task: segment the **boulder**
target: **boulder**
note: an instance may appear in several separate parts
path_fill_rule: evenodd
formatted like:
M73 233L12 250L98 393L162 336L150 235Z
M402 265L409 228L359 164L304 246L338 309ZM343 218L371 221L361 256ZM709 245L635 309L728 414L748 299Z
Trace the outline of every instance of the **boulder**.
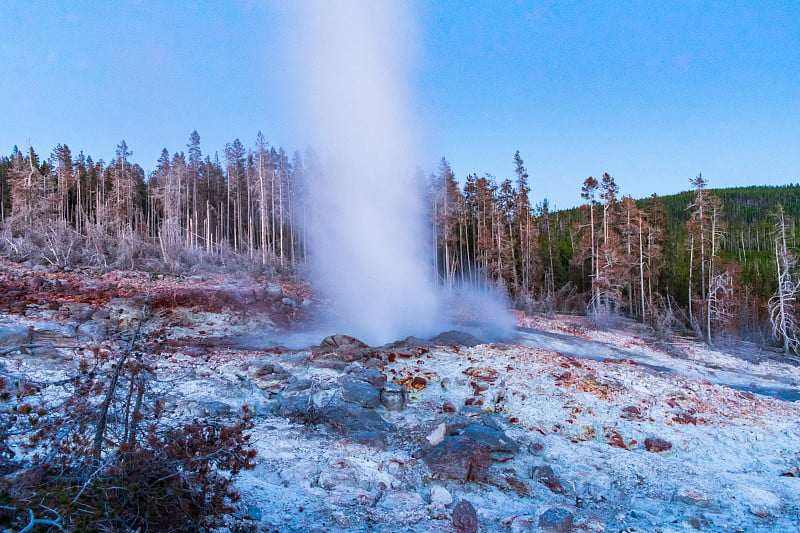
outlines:
M15 346L30 343L32 333L30 327L19 324L1 325L0 328L0 346L4 347Z
M387 383L382 388L380 392L380 402L387 410L394 411L403 410L405 407L407 399L407 392L405 387L391 383Z
M548 465L540 465L532 468L530 473L530 477L538 481L544 485L554 493L557 494L564 494L565 492L560 480L556 476L552 468Z
M664 439L660 438L653 437L651 438L646 438L644 443L646 451L653 453L664 453L669 452L672 448L672 443Z
M429 340L436 345L453 345L471 347L483 344L481 340L468 333L452 330L451 331L443 332Z
M555 533L565 533L571 531L573 527L574 517L570 512L562 508L550 508L543 513L539 518L539 526L543 531Z
M446 438L430 450L423 452L423 460L429 468L433 476L440 479L449 479L464 482L468 480L482 482L486 480L486 474L491 462L491 449L488 445L479 443L472 439L462 436L446 437Z
M516 442L510 438L502 431L478 424L472 424L465 427L460 434L477 442L488 446L493 454L515 454L519 448Z
M388 448L388 441L387 432L383 431L357 431L350 434L349 437L352 441L362 445L378 449L384 451Z
M346 368L345 371L347 374L343 379L357 380L365 382L379 388L383 386L387 381L386 375L374 368L363 368L358 365L351 365L351 367Z
M281 285L277 283L271 282L266 285L265 291L266 295L270 300L275 301L279 301L283 296L283 290Z
M312 424L323 421L320 414L319 420L314 420L315 414L321 411L321 408L317 407L309 395L298 395L294 396L283 396L278 402L276 410L276 415L288 418L297 419L302 422Z
M368 383L360 381L345 381L341 386L341 396L343 401L354 403L366 408L373 409L377 407L380 403L380 390Z
M289 376L288 372L279 365L267 362L258 362L248 366L246 372L247 377L258 387L262 389L269 389L280 388Z
M453 510L452 518L454 533L476 533L478 529L478 517L475 509L469 501L465 500L460 500Z
M441 504L445 506L449 505L453 502L453 498L451 493L444 487L439 485L433 485L430 490L430 502L433 504Z
M642 418L642 414L640 409L636 406L632 405L628 405L621 409L621 418L628 420L638 420Z
M232 416L233 410L229 404L219 401L210 401L201 405L198 412L201 416L215 418Z
M374 355L374 351L367 345L361 341L351 336L338 334L325 337L319 347L325 352L336 354L341 361L350 362L371 359Z
M416 510L425 505L424 501L420 495L414 492L394 492L388 494L379 502L378 507L387 510L402 510L411 511Z
M359 406L355 404L342 402L328 407L325 411L325 420L344 434L349 436L361 432L377 431L384 432L389 432L394 430L395 426L382 418L376 411Z
M291 382L284 388L283 392L285 393L305 391L311 388L313 384L312 379L302 378Z

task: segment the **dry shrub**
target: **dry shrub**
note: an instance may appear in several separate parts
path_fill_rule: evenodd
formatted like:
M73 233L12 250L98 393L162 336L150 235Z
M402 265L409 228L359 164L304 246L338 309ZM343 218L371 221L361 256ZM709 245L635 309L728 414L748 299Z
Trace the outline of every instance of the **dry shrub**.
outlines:
M0 482L0 505L6 512L0 514L0 530L21 531L34 519L54 521L65 531L125 531L188 532L203 531L244 521L231 515L239 498L232 485L237 474L254 466L255 451L249 446L250 413L245 409L240 417L227 423L217 420L170 421L164 415L162 402L155 390L156 374L145 353L136 350L138 329L125 349L101 345L86 348L77 374L59 383L33 383L22 378L0 380L0 464L5 476Z

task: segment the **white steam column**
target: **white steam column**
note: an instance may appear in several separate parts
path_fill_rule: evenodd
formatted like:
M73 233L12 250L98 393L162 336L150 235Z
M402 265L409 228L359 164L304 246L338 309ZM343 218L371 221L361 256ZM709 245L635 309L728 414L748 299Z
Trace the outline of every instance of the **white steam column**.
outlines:
M414 178L419 160L409 88L409 51L406 44L412 42L408 2L336 1L293 2L297 19L291 42L300 60L299 93L307 134L321 157L323 173L311 179L308 188L315 214L309 230L312 253L312 275L317 289L335 308L331 327L375 345L412 335L425 336L441 332L440 292L434 283L428 255L422 189Z

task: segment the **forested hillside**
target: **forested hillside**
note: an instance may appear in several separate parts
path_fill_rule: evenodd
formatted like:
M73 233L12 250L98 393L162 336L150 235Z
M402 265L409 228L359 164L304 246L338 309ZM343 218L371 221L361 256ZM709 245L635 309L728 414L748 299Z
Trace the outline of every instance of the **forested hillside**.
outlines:
M587 178L574 196L583 202L580 208L551 212L546 200L536 203L536 177L531 178L518 151L510 164L512 179L472 175L458 179L445 159L426 180L431 232L426 238L441 283L449 285L485 276L504 287L518 307L534 310L585 313L598 317L628 316L654 327L656 332L693 331L711 343L720 338L771 339L795 347L794 332L796 220L800 212L800 186L711 189L701 174L686 183L692 190L669 196L633 200L610 174ZM225 147L222 157L203 154L198 133L193 131L184 153L163 151L154 172L147 176L123 140L117 147L114 159L107 163L59 144L46 159L30 148L0 158L0 250L7 258L69 268L79 264L185 270L199 263L220 264L235 262L287 275L302 275L308 256L303 229L315 217L303 191L323 172L313 153L287 155L282 148L270 147L261 133L251 149L236 140Z

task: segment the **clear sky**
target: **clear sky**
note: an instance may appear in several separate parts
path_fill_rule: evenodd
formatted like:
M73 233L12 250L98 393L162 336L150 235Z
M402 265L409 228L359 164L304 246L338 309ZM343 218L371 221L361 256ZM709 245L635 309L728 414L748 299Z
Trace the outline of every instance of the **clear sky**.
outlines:
M559 208L578 204L580 184L589 175L613 174L624 192L638 197L686 190L689 179L701 171L713 187L800 182L800 1L619 2L473 1L412 2L416 28L407 35L414 66L407 79L417 109L416 124L430 160L420 163L433 168L437 158L445 155L458 175L491 173L499 178L513 177L513 152L519 149L529 171L535 203L546 197ZM57 142L109 161L118 142L125 138L138 163L151 171L162 149L184 150L192 129L200 132L203 152L212 154L237 137L251 147L260 129L272 144L302 151L308 142L293 122L291 52L284 44L293 29L285 0L275 2L241 1L63 2L10 0L0 4L0 154L31 143L40 155L48 155Z

